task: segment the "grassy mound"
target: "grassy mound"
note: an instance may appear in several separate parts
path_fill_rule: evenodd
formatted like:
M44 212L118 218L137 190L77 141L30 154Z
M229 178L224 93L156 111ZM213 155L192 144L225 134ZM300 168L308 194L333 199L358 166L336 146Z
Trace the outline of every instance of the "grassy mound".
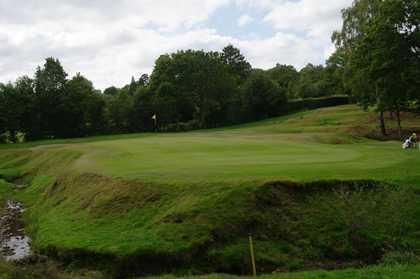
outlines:
M148 184L93 175L81 175L73 177L64 177L56 181L34 181L28 188L19 194L19 198L32 207L28 219L38 250L62 260L83 265L100 264L111 268L110 272L120 275L191 271L202 272L223 272L247 274L249 270L248 232L254 236L259 272L267 272L278 270L286 271L312 268L338 268L379 262L386 253L396 251L418 251L420 244L417 233L420 229L418 195L416 190L366 181L347 182L343 181L330 181L306 183L272 182L261 185L253 183L233 185L214 184L185 186Z

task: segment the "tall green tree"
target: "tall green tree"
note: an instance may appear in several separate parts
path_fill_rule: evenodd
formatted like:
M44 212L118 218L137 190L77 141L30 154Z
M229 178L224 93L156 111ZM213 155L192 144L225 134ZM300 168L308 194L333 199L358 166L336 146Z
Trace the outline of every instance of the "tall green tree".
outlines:
M328 58L326 62L326 66L324 71L325 77L326 82L328 87L334 95L349 95L350 93L348 88L349 84L346 84L347 79L345 75L346 74L345 69L346 61L345 54L342 50L338 49Z
M274 68L267 70L267 73L270 78L271 79L276 82L282 89L287 91L287 94L288 98L295 98L297 97L295 93L296 93L294 89L299 79L299 73L295 68L294 66L288 65L277 64Z
M379 113L379 119L382 134L386 134L384 111L389 110L396 112L399 131L401 135L401 126L400 111L406 107L418 85L417 79L418 57L418 48L413 40L418 34L419 25L418 0L390 0L386 1L374 0L355 0L350 8L343 10L343 27L341 31L334 34L333 38L340 52L344 53L345 61L345 74L349 81L348 83L353 95L363 107L375 106Z
M198 122L200 127L208 127L223 124L227 110L227 105L236 86L234 77L218 55L201 51L195 51L189 50L161 56L157 61L151 77L150 87L153 92L160 92L159 97L162 103L167 97L170 102L176 97L178 105L175 112L170 112L176 115L181 122L185 122L194 120Z
M326 71L322 65L317 65L309 64L300 70L299 75L299 80L295 85L294 89L296 93L297 97L304 98L308 98L328 96L334 94L333 89L326 75Z
M25 139L29 140L36 137L36 135L40 135L39 126L36 116L38 112L37 103L37 97L34 90L34 80L26 76L24 76L17 79L15 83L15 93L18 100L19 106L15 109L19 110L19 114L20 130L24 135Z
M251 65L246 59L239 49L230 44L223 49L221 56L225 64L229 66L231 73L238 77L239 81L243 82L244 81L248 78L251 73L252 68Z
M66 124L59 135L63 137L86 136L99 134L105 130L105 103L102 96L93 86L92 82L87 79L79 73L67 82L61 110Z
M20 121L19 123L20 115L20 104L16 92L14 85L11 83L6 84L0 84L0 141L6 141L15 142L17 138L17 134L20 129Z
M245 108L248 120L252 120L261 119L274 116L277 114L281 106L287 102L287 94L286 90L281 88L277 83L272 80L261 70L258 70L253 72L246 82L243 87Z
M60 109L64 93L67 80L67 75L58 59L51 58L47 58L45 63L42 68L38 67L36 71L34 80L36 99L36 103L37 111L34 116L36 120L34 124L35 125L39 126L39 135L34 134L32 138L37 138L54 137L58 130L60 130L63 124L61 117Z

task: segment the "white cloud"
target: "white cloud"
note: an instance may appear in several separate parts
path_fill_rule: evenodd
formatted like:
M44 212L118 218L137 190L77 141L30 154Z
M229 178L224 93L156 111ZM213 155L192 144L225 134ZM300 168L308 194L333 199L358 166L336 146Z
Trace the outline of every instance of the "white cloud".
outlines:
M339 27L341 20L341 15L340 10L352 4L352 0L337 0L333 1L327 0L319 0L315 1L311 0L301 0L299 1L286 1L280 5L275 5L271 11L266 15L265 20L273 24L275 28L299 31L307 31L313 34L318 34L320 29L325 30L333 30Z
M331 34L340 27L341 21L341 10L346 7L350 6L353 0L337 0L333 1L327 0L319 0L315 1L311 0L302 0L298 1L285 1L280 5L271 6L273 7L267 14L263 20L273 25L275 29L291 32L299 33L306 37L317 41L322 44L324 48L329 51L324 52L327 56L331 54Z
M350 4L351 0L337 0L332 2L324 0L302 0L298 1L276 0L187 0L179 1L157 0L92 0L88 1L80 0L57 1L53 0L0 0L0 82L14 80L21 75L33 73L36 66L42 64L44 58L52 56L59 58L70 75L80 72L93 81L96 87L103 88L112 85L121 86L129 82L132 75L151 72L156 58L161 54L187 48L219 50L229 43L237 44L255 67L269 68L278 63L286 63L301 67L309 62L320 63L331 53L332 46L329 40L332 30L340 25L340 9ZM243 14L236 23L241 27L257 19L252 11L257 8L259 13L266 15L262 19L277 31L272 36L264 39L244 39L223 35L223 30L216 30L208 27L212 17L219 9L228 7L233 2Z
M238 20L237 25L240 27L242 27L248 24L249 24L254 21L254 18L246 14L245 14L241 16L240 16Z

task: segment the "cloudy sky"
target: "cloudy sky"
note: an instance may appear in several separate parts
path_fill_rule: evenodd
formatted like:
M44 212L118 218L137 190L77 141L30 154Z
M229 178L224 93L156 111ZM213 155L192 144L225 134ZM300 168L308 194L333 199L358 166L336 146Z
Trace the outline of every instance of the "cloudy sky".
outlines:
M0 0L0 82L12 81L24 74L32 76L36 66L42 64L44 58L52 56L60 59L66 70L70 75L80 72L92 81L97 88L103 89L111 85L120 86L129 82L132 76L138 77L142 73L150 73L157 57L161 54L189 48L211 50L220 50L226 45L231 43L240 48L254 67L265 68L273 67L276 63L291 64L299 68L308 63L323 63L333 50L330 40L331 33L341 25L340 10L352 4L349 0L119 0Z

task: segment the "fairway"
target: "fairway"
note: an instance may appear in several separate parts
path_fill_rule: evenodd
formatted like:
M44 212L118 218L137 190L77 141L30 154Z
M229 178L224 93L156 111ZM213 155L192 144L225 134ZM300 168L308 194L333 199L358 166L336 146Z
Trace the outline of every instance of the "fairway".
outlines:
M354 106L343 106L338 108L330 108L306 112L243 126L222 129L176 134L149 134L127 139L111 139L82 143L40 146L30 149L37 154L55 154L75 152L81 155L67 167L82 173L94 173L110 176L149 182L184 183L210 181L286 180L307 181L329 179L376 179L385 181L420 185L420 151L415 150L403 151L399 142L380 142L350 135L348 130L360 125L370 126L368 120L371 115Z

